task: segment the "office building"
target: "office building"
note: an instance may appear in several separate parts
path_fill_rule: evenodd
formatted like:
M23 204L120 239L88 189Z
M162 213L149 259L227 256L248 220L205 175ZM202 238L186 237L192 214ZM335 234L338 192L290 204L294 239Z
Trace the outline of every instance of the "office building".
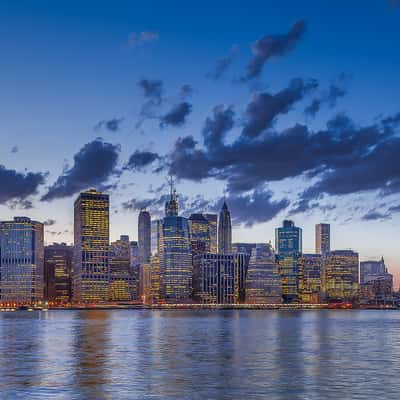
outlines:
M362 284L367 282L368 281L377 277L386 275L388 272L383 257L378 261L364 261L360 262L360 283Z
M290 303L299 301L299 264L298 264L300 255L302 251L302 230L294 225L293 221L285 220L282 227L276 228L275 233L275 245L277 253L277 261L282 281L282 296L285 303Z
M218 218L217 214L207 213L203 214L209 223L210 243L210 253L216 254L218 251L218 238L217 234L218 230Z
M73 257L73 246L69 246L64 243L55 243L44 248L44 268L45 300L52 304L63 304L70 303L72 299L72 279Z
M331 302L354 302L358 300L359 284L359 254L351 250L336 250L330 252L325 261L324 288L326 299Z
M225 199L222 208L219 215L218 228L218 253L223 254L228 254L232 253L232 234L231 217Z
M326 256L330 251L330 224L320 223L315 226L315 251L317 254L321 254L322 256Z
M232 246L232 253L236 254L237 253L243 253L248 254L249 258L252 254L252 251L257 247L257 243L233 243Z
M208 220L201 214L192 214L188 219L191 248L193 254L202 253L210 253L210 228Z
M73 288L74 300L77 302L90 303L95 303L108 301L109 295L109 196L92 189L80 194L76 200L74 206L74 263Z
M160 237L162 229L162 220L157 219L159 220L152 220L151 223L151 255L154 256L158 254L159 254L160 241Z
M140 263L149 263L151 254L151 220L150 213L147 211L142 209L139 214L138 221L138 239L139 259Z
M178 216L178 203L175 191L171 186L171 193L165 207L166 215L162 222L160 253L160 292L162 302L171 303L189 302L192 290L192 261L189 234L188 219Z
M322 283L323 261L323 256L320 254L302 254L299 260L299 294L301 303L318 304L322 302Z
M236 304L244 301L246 275L248 266L249 259L247 255L243 254L217 254L206 253L194 256L193 273L193 293L195 301L204 304Z
M256 244L254 248L252 248L247 274L246 285L246 303L253 304L265 304L282 303L282 287L281 278L275 260L275 255L271 245L269 244Z
M0 222L0 258L1 262L0 267L0 299L1 303L8 303L29 304L43 301L44 293L44 231L43 224L25 217L16 217L11 221L6 221Z

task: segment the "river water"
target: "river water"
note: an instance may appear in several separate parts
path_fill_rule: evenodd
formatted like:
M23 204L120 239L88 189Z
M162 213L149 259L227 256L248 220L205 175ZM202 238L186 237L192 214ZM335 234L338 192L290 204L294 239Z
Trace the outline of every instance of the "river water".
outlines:
M398 399L400 395L400 311L317 310L313 311L212 310L123 310L61 311L43 312L0 312L0 399L239 399Z

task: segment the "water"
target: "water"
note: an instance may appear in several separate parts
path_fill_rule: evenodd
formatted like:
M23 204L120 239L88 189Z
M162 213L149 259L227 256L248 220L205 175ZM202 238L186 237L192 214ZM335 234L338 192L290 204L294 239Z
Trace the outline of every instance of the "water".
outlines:
M64 311L0 313L0 399L252 399L398 399L400 391L400 311L327 311L252 311L242 310L220 311L170 311L116 310L112 311Z

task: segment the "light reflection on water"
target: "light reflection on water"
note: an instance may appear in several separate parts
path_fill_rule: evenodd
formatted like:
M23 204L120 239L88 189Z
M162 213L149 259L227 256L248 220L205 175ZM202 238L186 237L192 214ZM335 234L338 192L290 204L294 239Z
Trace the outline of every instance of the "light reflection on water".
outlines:
M0 313L0 399L34 398L71 399L280 399L397 399L400 392L400 311L335 311L331 310L307 311L248 311L244 310L196 311L97 310L93 311L65 311Z

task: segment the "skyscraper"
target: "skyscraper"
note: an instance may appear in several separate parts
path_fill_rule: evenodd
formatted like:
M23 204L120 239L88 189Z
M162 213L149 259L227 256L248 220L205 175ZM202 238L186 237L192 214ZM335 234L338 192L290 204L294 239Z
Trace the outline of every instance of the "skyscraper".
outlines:
M277 261L279 266L279 270L282 280L282 293L284 301L290 303L298 300L299 296L299 289L298 285L299 281L299 266L298 262L302 249L302 230L294 225L293 221L285 220L282 227L275 229L275 243L277 254Z
M69 246L64 243L52 243L54 244L44 247L44 265L45 287L45 298L48 302L62 304L71 302L72 296L72 270L73 250L73 246Z
M105 301L109 300L109 196L93 189L80 194L76 200L74 206L74 269L73 284L74 300L78 302L93 303Z
M138 223L138 241L139 257L140 263L149 263L151 254L151 217L149 212L143 209L139 212Z
M217 237L218 225L218 218L217 214L205 213L207 214L203 214L206 219L207 219L209 223L210 239L210 253L214 253L213 254L217 253L218 249L218 241Z
M44 292L44 229L42 223L34 221L26 217L15 217L13 221L8 221L0 222L0 253L1 257L0 272L0 290L1 302L13 302L21 304L35 303L43 300Z
M299 289L300 299L302 303L307 303L316 304L322 302L322 279L323 257L321 254L302 254L299 260Z
M208 220L201 214L196 213L190 216L188 220L189 226L189 231L191 247L193 253L205 252L210 253L210 228Z
M162 220L157 219L159 220L152 220L151 223L151 255L153 256L158 254L159 253L160 239L161 232Z
M336 250L331 252L330 252L325 261L324 287L327 300L332 302L339 301L348 301L352 302L358 300L359 282L359 254L351 250Z
M317 254L321 254L322 256L326 256L330 251L330 225L325 223L320 223L315 226L315 251Z
M281 278L275 260L275 255L271 245L269 244L257 244L252 250L247 274L246 285L246 303L281 303L282 299L282 287Z
M166 215L162 222L160 253L160 291L162 302L171 303L188 302L191 295L192 287L192 264L188 222L186 218L178 216L178 204L176 194L171 185L170 197L165 206Z
M232 253L232 234L231 217L225 199L222 208L219 215L218 228L218 253L223 254L228 254Z

